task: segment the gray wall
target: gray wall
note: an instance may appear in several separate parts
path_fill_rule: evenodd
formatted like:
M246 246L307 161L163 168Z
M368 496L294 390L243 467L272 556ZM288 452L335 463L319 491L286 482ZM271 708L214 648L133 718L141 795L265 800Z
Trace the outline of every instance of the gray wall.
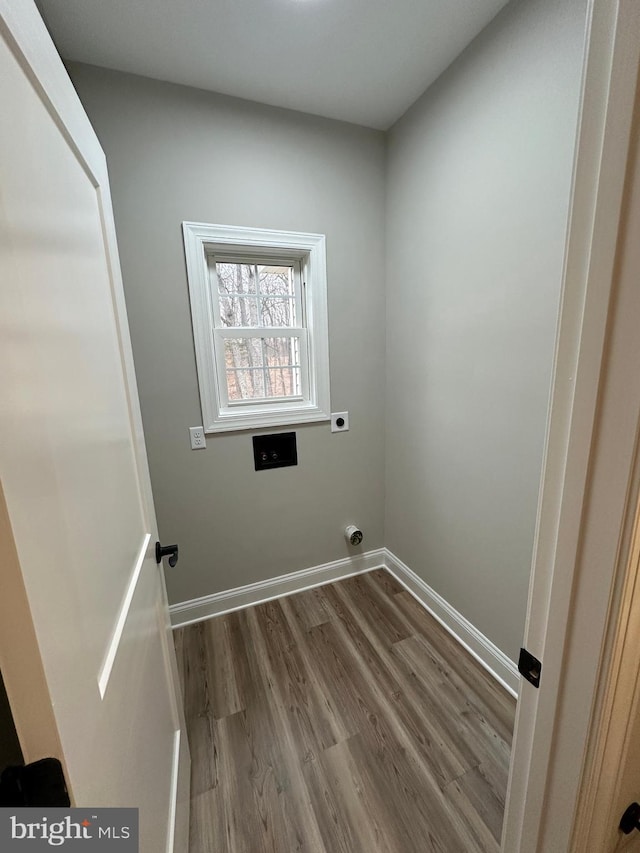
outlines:
M582 63L585 0L517 0L511 3L397 124L389 135L387 234L387 296L386 545L507 654L516 659L523 631L559 296Z
M343 527L351 521L363 527L366 549L381 547L383 526L384 251L383 246L385 141L382 133L124 74L71 63L69 70L107 155L120 253L157 515L162 541L180 543L181 555L177 570L166 572L171 601L182 601L347 556ZM327 237L332 409L350 412L350 433L331 434L328 423L297 428L299 467L255 473L250 432L208 436L206 451L190 451L188 427L201 423L181 229L182 220L324 233Z

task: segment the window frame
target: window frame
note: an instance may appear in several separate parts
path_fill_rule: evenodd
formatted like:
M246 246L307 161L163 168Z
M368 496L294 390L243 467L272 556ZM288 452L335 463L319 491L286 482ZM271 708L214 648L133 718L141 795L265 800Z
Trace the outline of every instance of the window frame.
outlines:
M266 428L305 423L328 421L330 417L329 360L326 261L326 241L324 235L190 222L184 221L182 225L190 300L196 362L204 431L208 434L219 432ZM306 329L306 341L301 337L301 361L305 355L307 395L302 397L226 403L226 378L221 388L225 372L217 340L233 335L234 328L216 328L212 288L210 258L214 255L232 262L255 262L259 259L299 264L300 276L301 326ZM256 331L263 333L268 327L257 327Z

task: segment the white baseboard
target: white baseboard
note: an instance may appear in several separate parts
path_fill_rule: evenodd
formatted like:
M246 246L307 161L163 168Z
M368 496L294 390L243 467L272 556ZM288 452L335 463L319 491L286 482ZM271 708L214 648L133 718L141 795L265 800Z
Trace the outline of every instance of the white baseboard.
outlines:
M520 679L516 664L414 572L385 547L349 558L343 559L173 605L169 607L172 626L178 628L219 615L299 592L379 568L384 568L392 574L441 625L511 694L517 698Z
M512 695L517 698L519 689L520 677L516 664L424 581L385 547L384 552L384 566L449 633Z
M169 607L172 627L177 628L229 612L330 583L375 569L384 567L385 549L376 549L351 557L283 575L274 578L172 605Z

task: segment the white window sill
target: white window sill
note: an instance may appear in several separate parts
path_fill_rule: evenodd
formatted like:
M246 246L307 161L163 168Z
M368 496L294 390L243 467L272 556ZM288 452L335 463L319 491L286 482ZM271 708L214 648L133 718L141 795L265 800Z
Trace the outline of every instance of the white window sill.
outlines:
M306 410L286 411L268 413L262 412L226 415L222 415L213 423L205 427L205 434L248 430L268 429L274 427L294 426L299 424L329 422L331 415L316 408Z

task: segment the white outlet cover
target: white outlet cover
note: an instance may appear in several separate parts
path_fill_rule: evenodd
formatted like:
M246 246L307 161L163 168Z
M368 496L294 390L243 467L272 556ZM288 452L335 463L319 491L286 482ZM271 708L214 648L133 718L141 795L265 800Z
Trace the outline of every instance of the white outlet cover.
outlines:
M331 432L344 432L349 430L349 412L338 412L331 414ZM337 424L339 420L343 421L342 425Z
M206 449L206 440L203 426L189 427L191 450Z

